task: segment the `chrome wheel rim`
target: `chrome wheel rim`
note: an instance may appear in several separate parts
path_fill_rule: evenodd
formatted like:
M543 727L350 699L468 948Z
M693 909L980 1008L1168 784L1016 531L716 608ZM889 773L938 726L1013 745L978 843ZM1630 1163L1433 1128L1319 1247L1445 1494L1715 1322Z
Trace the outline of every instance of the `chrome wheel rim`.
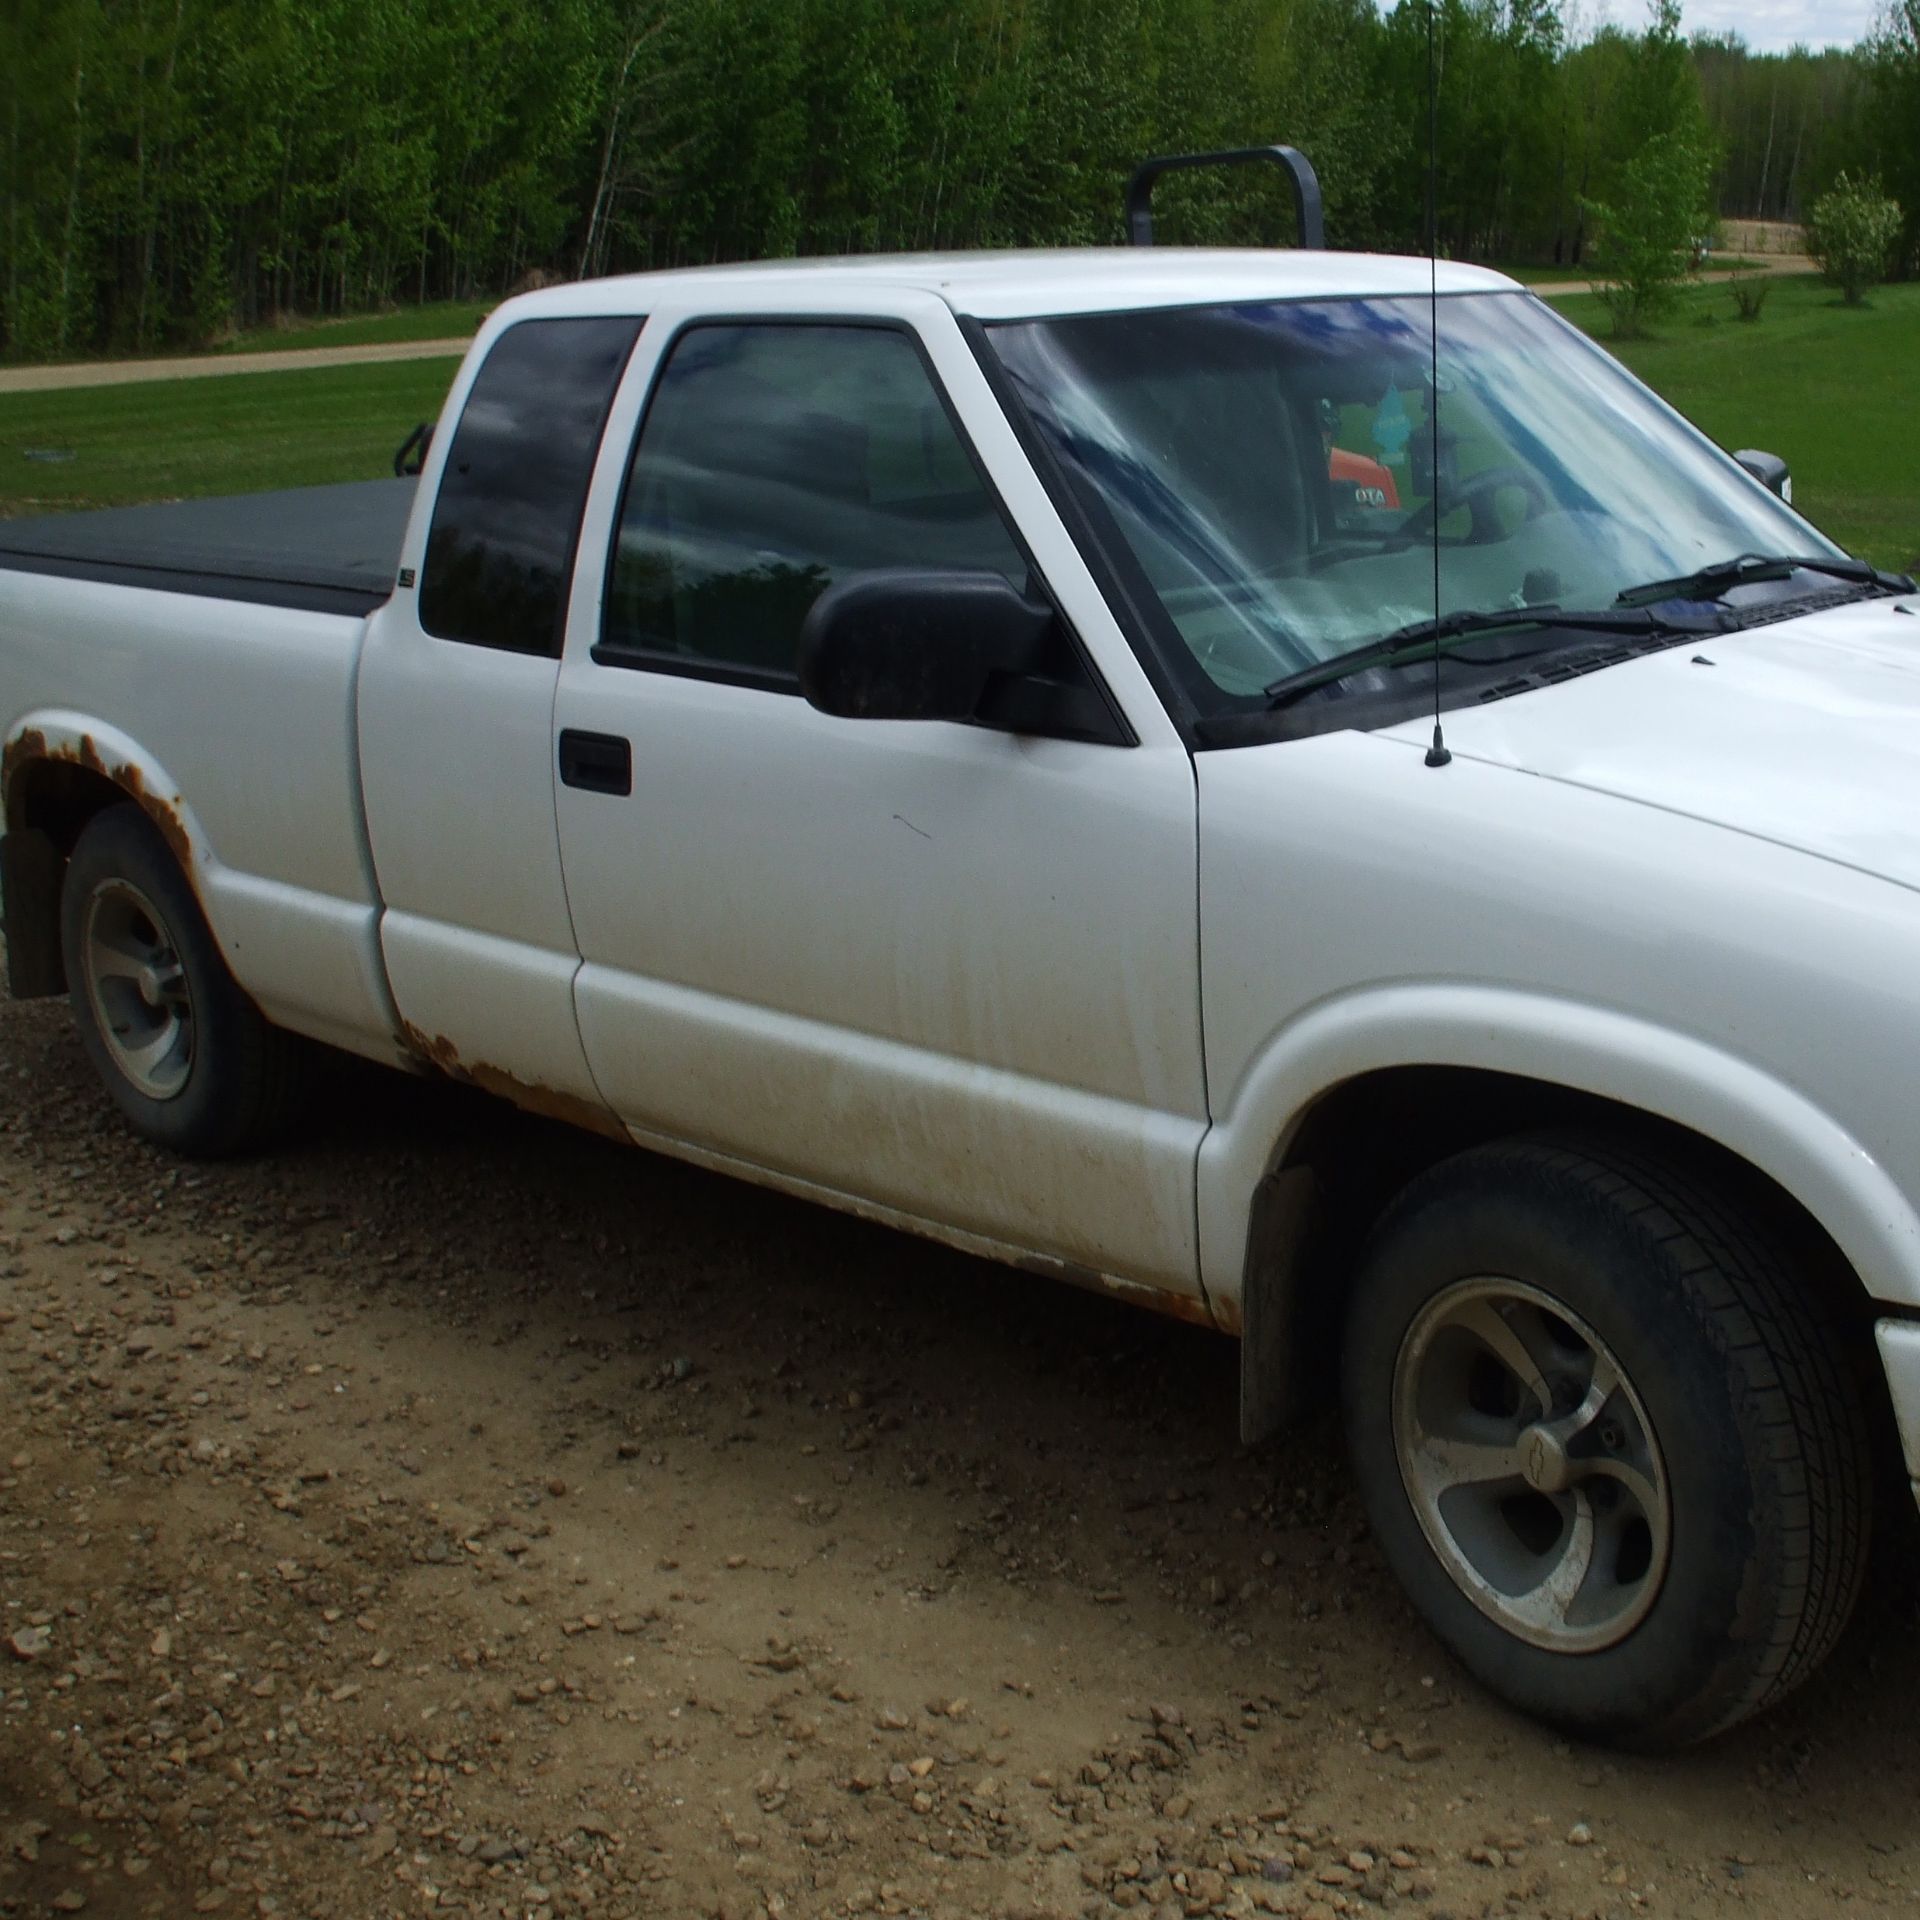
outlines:
M1404 1487L1427 1540L1458 1587L1482 1613L1530 1644L1560 1653L1598 1652L1625 1639L1653 1607L1667 1568L1672 1526L1664 1462L1643 1402L1605 1343L1580 1317L1536 1288L1512 1279L1484 1277L1455 1283L1428 1302L1407 1332L1396 1365L1393 1398L1394 1441Z
M190 989L167 926L147 896L125 880L111 880L97 888L87 903L81 944L86 988L97 1027L118 1071L144 1096L159 1102L176 1098L187 1084L194 1058L194 1020Z

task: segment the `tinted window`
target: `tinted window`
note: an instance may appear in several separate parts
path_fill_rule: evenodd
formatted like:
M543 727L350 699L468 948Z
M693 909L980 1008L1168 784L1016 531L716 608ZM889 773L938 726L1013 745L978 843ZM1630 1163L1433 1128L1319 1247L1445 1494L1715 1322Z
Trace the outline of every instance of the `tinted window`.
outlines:
M817 595L844 574L880 567L993 570L1024 587L1028 566L967 454L911 339L897 331L849 326L734 325L693 328L676 343L652 396L629 474L608 594L605 641L661 660L792 676L800 625Z
M559 654L574 542L606 415L641 321L626 317L526 321L510 328L492 346L465 403L444 471L427 545L419 603L421 625L438 637L544 655Z

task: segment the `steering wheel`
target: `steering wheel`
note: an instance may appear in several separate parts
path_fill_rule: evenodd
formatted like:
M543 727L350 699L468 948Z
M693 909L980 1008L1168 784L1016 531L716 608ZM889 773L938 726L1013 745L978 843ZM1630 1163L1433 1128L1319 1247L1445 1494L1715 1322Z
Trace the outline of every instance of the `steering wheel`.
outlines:
M1461 544L1483 544L1505 537L1507 530L1502 526L1495 504L1498 494L1510 489L1520 489L1527 501L1522 523L1532 520L1547 512L1550 504L1545 489L1532 473L1517 464L1500 464L1472 473L1450 490L1443 502L1439 495L1414 511L1400 526L1401 538L1430 539L1434 530L1436 511L1443 503L1448 515L1464 507L1469 513L1469 527Z

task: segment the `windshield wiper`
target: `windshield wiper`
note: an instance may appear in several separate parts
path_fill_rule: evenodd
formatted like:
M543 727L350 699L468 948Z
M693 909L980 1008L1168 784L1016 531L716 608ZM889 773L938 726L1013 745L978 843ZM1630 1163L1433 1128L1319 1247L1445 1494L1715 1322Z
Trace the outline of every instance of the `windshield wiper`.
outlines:
M1786 578L1795 571L1809 571L1851 583L1874 586L1890 592L1911 591L1913 583L1905 576L1886 572L1856 559L1813 556L1775 556L1749 552L1699 569L1691 573L1626 589L1615 598L1616 607L1637 607L1667 599L1711 600L1739 585Z
M1665 638L1722 632L1720 619L1683 621L1639 608L1564 610L1546 604L1527 607L1461 611L1405 625L1383 637L1282 677L1264 688L1271 708L1280 709L1323 687L1375 666L1391 668L1431 659L1437 649L1488 633L1529 627Z

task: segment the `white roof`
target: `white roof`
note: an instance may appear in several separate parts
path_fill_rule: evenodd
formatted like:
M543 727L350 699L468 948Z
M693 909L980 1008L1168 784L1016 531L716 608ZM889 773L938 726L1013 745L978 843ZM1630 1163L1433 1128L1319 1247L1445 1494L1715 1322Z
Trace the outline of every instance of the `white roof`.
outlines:
M992 320L1258 300L1426 294L1431 268L1425 256L1282 250L1187 249L1151 247L932 254L880 254L828 259L768 261L648 273L580 283L530 296L521 310L574 313L641 310L665 294L685 294L721 305L729 287L765 287L770 278L820 294L881 285L933 293L962 315ZM1431 269L1438 293L1515 290L1516 282L1492 270L1442 261Z

